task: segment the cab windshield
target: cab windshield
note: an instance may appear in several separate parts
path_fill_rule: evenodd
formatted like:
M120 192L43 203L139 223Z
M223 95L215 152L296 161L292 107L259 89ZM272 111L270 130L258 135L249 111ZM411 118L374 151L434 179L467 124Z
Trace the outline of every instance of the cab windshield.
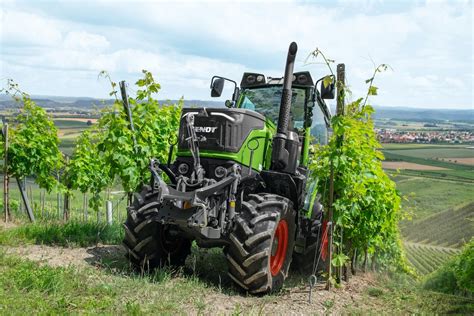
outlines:
M253 110L263 115L268 119L277 124L278 120L282 91L282 85L276 86L268 86L243 90L240 101L240 108ZM304 122L305 89L299 88L293 88L292 91L291 122L292 126L290 128L302 129Z

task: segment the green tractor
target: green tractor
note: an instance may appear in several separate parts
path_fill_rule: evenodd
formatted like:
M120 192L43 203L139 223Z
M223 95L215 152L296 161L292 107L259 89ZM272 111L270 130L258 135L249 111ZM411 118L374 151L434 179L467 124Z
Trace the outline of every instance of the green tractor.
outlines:
M330 111L323 99L334 98L334 84L324 85L321 79L314 83L309 72L292 73L298 45L294 42L289 46L284 78L273 78L254 73L244 73L240 86L234 81L216 75L211 81L211 97L221 97L225 81L233 83L235 92L222 108L183 108L179 129L177 157L173 163L162 164L152 158L150 164L151 182L135 195L134 201L128 209L124 243L129 260L137 269L148 270L165 265L182 266L190 253L193 240L200 247L222 247L228 262L230 279L250 293L268 293L281 289L293 258L302 266L308 262L313 263L314 254L318 255L325 237L321 233L323 211L315 183L310 177L308 168L310 147L313 139L323 143L329 129ZM313 121L313 109L319 112ZM321 81L321 92L316 88Z

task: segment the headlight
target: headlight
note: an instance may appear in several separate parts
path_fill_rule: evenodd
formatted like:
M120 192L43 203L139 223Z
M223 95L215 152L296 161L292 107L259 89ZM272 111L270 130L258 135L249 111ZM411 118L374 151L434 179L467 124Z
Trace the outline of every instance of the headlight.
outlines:
M217 166L219 167L216 167L215 172L215 176L218 178L223 178L227 173L227 169L221 166Z
M185 163L180 163L182 164L179 164L178 168L178 172L183 175L188 173L189 169L189 165Z

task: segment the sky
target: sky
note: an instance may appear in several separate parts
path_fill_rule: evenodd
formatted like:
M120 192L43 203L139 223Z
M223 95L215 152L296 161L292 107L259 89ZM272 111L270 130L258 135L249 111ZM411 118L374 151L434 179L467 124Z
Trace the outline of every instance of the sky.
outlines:
M131 84L140 78L142 68L151 71L162 87L158 99L211 99L209 87L212 75L220 75L240 82L243 71L262 73L274 77L282 77L288 45L295 40L299 47L295 71L309 70L315 80L330 73L320 59L306 58L317 48L336 63L345 63L347 81L352 91L352 99L364 96L367 88L365 80L372 76L374 65L385 63L392 67L388 71L378 74L375 83L380 93L371 99L371 103L380 106L397 106L427 108L456 108L473 109L473 1L392 0L266 1L126 1L122 0L18 1L0 0L0 80L4 87L8 78L14 79L24 91L36 95L77 96L108 98L109 86L107 81L98 77L100 70L107 70L114 81L125 80ZM231 90L228 86L224 93L230 99Z

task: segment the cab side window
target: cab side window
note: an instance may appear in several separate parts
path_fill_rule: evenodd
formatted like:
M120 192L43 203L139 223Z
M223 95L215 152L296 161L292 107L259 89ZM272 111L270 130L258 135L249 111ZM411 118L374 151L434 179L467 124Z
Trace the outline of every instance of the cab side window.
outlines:
M320 108L316 103L313 109L313 120L310 133L311 133L312 139L312 143L315 144L319 144L324 145L328 143L328 132L325 121L323 112L322 112Z

